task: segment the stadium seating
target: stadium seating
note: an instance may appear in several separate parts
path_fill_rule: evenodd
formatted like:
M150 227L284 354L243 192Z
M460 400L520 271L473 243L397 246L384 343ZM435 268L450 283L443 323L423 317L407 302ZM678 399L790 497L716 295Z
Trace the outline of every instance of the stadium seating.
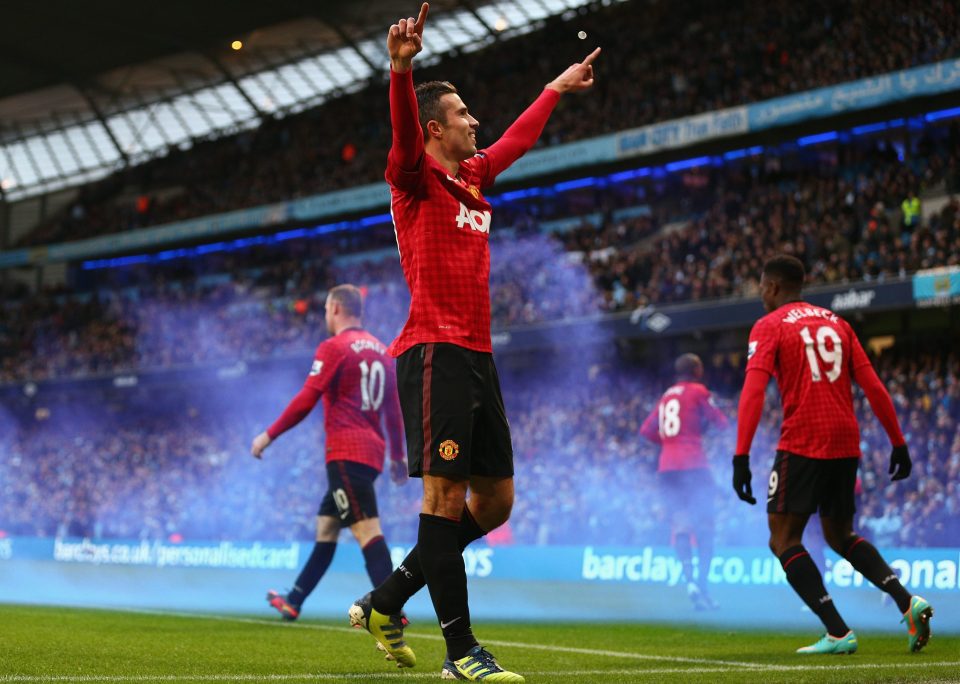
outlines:
M4 402L12 410L0 415L0 449L9 456L0 462L0 516L7 534L34 536L82 536L152 540L178 535L186 539L283 540L312 538L312 514L323 486L321 421L313 419L281 438L261 463L248 456L250 438L277 414L298 385L297 375L251 380L258 392L239 392L198 385L177 389L124 388L88 395L48 393L43 402ZM655 448L639 439L639 425L669 380L636 366L613 365L600 351L574 374L546 362L502 375L513 434L518 479L525 483L511 522L513 541L530 544L590 544L600 537L607 544L666 543L665 513L656 496ZM960 356L955 353L909 353L894 348L880 357L877 365L896 402L915 461L914 475L906 482L891 486L887 472L888 439L860 396L857 400L863 434L862 491L859 526L887 546L949 546L960 532ZM765 537L761 516L754 516L759 528L748 527L736 513L741 505L729 487L729 459L733 446L732 433L715 433L706 440L717 483L719 543L753 543ZM384 476L377 488L387 536L400 542L414 539L419 487L394 488ZM772 401L754 448L755 483L761 488L773 454L779 411ZM739 375L728 360L707 369L722 408L733 418Z
M763 155L733 163L685 170L628 184L591 188L540 200L526 199L497 207L514 230L495 232L492 238L492 314L495 328L575 318L650 305L756 294L760 263L776 251L793 252L806 262L812 284L882 279L960 262L960 204L953 199L913 227L903 227L898 206L911 187L942 194L960 189L956 168L960 155L960 134L955 123L947 128L929 129L917 139L908 162L901 162L893 146L882 140L856 140L824 150L773 148ZM369 287L368 320L375 333L390 340L402 325L409 301L395 254L395 239L390 228L377 228L364 235L291 241L273 248L90 273L86 291L12 299L0 308L0 381L62 377L309 353L322 331L322 296L336 282L353 282ZM601 216L595 225L587 220L567 232L548 232L553 217ZM641 216L617 219L618 208L649 207Z
M604 46L596 89L589 98L564 100L546 129L541 143L549 145L751 102L954 57L960 52L960 31L956 6L947 0L915 2L793 3L786 0L756 4L696 1L681 4L616 3L575 19L576 28L551 19L541 30L478 52L457 55L419 73L420 80L439 78L455 82L481 120L480 143L493 142L549 78L597 44ZM266 122L261 128L216 141L200 141L189 151L173 150L165 158L128 170L84 190L78 200L19 241L24 246L71 240L315 194L381 179L389 138L387 100L382 82L363 90L296 117ZM586 30L588 41L576 40L577 29Z

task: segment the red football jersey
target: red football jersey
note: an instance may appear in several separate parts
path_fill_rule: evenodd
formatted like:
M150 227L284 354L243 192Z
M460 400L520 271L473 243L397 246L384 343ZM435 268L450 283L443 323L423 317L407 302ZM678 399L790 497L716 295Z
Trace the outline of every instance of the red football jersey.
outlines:
M491 352L489 280L490 258L488 238L492 220L491 206L480 191L493 183L496 177L536 141L559 95L548 89L494 145L461 162L455 178L425 150L423 135L419 122L411 72L391 73L391 112L393 139L385 175L391 189L391 211L396 233L402 270L412 295L408 319L400 334L390 347L390 353L397 357L415 344L427 342L444 342L483 352Z
M392 450L401 449L402 426L394 360L387 354L386 346L367 331L355 328L345 330L321 343L317 349L311 370L305 384L322 393L326 439L326 461L342 460L355 461L382 471L385 451L384 432L381 425L381 417L386 420Z
M839 458L860 456L859 429L853 408L851 379L856 369L871 363L849 324L831 311L803 302L791 302L760 319L750 332L747 370L759 369L774 375L778 384L784 416L778 449L813 458Z
M681 381L671 387L663 394L656 407L646 418L640 430L642 436L661 445L658 472L704 468L708 467L702 441L703 433L709 425L726 426L728 422L726 417L714 404L709 390L702 383Z

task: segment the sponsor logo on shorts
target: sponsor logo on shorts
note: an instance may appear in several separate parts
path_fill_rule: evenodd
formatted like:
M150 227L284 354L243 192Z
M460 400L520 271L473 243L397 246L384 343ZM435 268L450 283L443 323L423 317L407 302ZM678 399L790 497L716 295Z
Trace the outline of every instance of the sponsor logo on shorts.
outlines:
M454 440L445 440L440 445L438 450L441 457L445 460L450 461L455 459L459 453L459 446Z

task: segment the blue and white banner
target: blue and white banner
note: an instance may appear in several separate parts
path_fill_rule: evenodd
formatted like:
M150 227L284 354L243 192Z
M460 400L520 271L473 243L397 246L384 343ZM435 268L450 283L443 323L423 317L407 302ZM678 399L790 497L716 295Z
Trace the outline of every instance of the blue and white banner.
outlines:
M513 181L685 147L710 140L760 131L847 112L869 109L921 96L940 94L960 90L960 58L743 106L716 111L636 128L577 142L531 151L500 176L498 180ZM23 249L0 252L0 269L151 249L189 239L212 237L240 230L270 227L293 221L305 222L384 208L389 204L390 196L387 186L381 182L310 197L159 226L35 249Z
M298 570L313 550L310 543L230 542L177 542L122 540L58 539L10 537L0 539L0 561L21 560L42 560L66 564L136 566L155 568L190 568L256 570ZM682 567L672 548L657 546L629 547L586 546L490 546L481 543L470 546L463 552L467 576L497 580L640 584L679 586L682 581ZM960 593L960 548L884 549L885 557L909 590ZM720 547L710 563L708 577L710 585L753 586L786 585L786 578L779 563L765 547ZM827 585L845 588L871 588L846 560L829 556L824 578ZM363 558L358 554L345 554L338 562L339 571L364 573ZM411 548L407 546L394 546L390 551L395 565L399 564Z
M818 622L791 589L777 560L765 547L719 547L708 569L710 592L721 608L697 612L689 602L678 559L668 547L490 546L477 542L464 551L465 569L470 580L471 614L478 620L538 620L694 623L719 627L818 629ZM266 589L290 586L312 549L312 543L218 542L168 542L62 539L0 538L0 601L141 609L182 610L217 614L236 613L280 619L264 600ZM924 595L936 608L937 634L960 633L960 548L881 550L909 590ZM899 611L846 562L828 553L824 575L830 593L858 628L897 631ZM360 549L351 541L340 545L329 570L305 606L306 615L343 618L350 602L371 588ZM404 607L407 614L431 626L435 620L427 591L421 591ZM404 558L410 546L393 546L390 552L395 566Z
M940 94L960 89L960 60L950 60L834 86L830 86L754 104L748 107L748 125L751 132L792 124L811 119L828 117L836 114L873 108L916 97Z
M960 267L945 267L918 272L913 278L913 296L918 307L925 307L946 306L960 302Z
M685 147L698 142L749 132L748 119L748 107L736 107L647 126L617 134L617 157L622 158L640 156L664 150Z

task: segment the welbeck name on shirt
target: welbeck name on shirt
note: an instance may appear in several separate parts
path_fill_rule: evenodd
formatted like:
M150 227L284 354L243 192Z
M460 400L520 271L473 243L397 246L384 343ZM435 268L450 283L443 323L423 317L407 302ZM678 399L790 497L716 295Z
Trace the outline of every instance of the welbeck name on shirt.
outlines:
M829 310L813 307L804 307L791 310L789 314L782 319L785 323L794 324L802 319L811 318L821 318L826 319L832 322L837 322L838 317Z

